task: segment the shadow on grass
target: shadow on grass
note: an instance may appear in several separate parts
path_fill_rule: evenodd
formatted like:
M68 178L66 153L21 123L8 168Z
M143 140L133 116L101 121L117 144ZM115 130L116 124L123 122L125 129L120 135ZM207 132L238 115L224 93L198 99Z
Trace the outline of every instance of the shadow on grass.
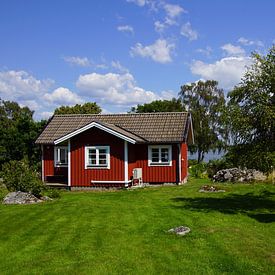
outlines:
M266 223L275 222L275 214L270 213L275 211L275 201L271 199L275 194L274 192L265 191L257 195L251 193L241 194L243 195L237 194L226 195L223 197L202 197L190 198L178 197L171 199L178 204L173 207L192 210L204 212L216 211L227 214L238 214L236 213L246 214L250 217L255 219L260 222Z

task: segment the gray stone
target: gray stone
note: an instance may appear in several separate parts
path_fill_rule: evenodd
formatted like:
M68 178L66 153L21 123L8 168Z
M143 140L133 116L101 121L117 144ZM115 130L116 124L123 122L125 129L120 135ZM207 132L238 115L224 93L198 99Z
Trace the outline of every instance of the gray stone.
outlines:
M190 228L189 228L185 226L178 226L180 227L173 228L167 231L170 233L174 233L178 235L184 236L185 235L191 231Z
M30 193L23 192L19 191L15 192L11 192L7 194L3 200L3 204L31 204L43 202L43 200L39 199Z

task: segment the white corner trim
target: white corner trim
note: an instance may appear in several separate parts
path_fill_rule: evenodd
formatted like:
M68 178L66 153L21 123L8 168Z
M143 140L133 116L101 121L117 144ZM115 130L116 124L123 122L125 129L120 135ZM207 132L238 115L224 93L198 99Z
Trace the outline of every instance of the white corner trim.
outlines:
M44 148L42 144L41 146L41 156L42 168L41 175L41 179L44 183L45 176L44 178Z
M93 127L95 127L104 131L120 138L133 144L137 143L136 142L135 140L125 136L125 135L119 133L104 126L96 122L91 122L91 123L85 126L70 133L54 141L54 143L55 145L60 143L66 140L83 132Z
M124 141L124 179L126 183L128 180L128 142L126 141Z
M71 141L69 138L68 143L68 186L71 186Z

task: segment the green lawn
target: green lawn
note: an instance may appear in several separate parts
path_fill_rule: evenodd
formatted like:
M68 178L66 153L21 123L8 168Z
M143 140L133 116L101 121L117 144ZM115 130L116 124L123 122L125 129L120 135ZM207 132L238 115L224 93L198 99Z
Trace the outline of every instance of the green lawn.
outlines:
M208 180L195 180L183 186L148 188L128 191L106 192L64 192L59 200L36 205L0 205L0 274L195 274L275 274L275 188L272 184L236 185L223 185L227 192L212 194L198 192L199 187ZM183 237L166 233L169 228L185 225L191 228L191 233Z

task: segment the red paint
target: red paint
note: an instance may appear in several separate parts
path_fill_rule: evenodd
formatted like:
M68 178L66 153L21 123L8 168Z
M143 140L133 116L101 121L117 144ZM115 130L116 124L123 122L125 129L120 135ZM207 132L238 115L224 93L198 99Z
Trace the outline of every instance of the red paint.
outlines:
M71 186L93 186L91 183L92 180L99 181L124 181L124 141L110 134L96 128L92 128L76 136L71 139ZM110 146L110 169L85 169L85 146L93 146L96 145L106 145Z
M96 128L92 128L76 136L71 139L71 187L78 186L99 186L103 187L118 186L124 186L124 183L108 183L108 181L124 181L124 140ZM172 144L172 166L148 166L148 144L132 144L128 143L128 181L132 176L132 172L134 168L142 168L143 178L143 182L150 183L162 183L166 182L173 183L177 183L184 180L187 176L187 144ZM85 169L85 146L94 146L97 145L105 145L110 146L110 169ZM63 167L58 169L54 167L54 145L44 145L43 149L44 153L44 177L54 175L64 175L66 178L68 174L68 169ZM179 161L181 161L181 180L179 177ZM93 181L107 181L104 183L90 183ZM179 160L179 150L181 150L181 160Z
M148 166L148 144L137 144L135 145L129 144L128 150L129 154L129 160L128 158L129 163L128 170L129 177L132 176L132 172L134 168L142 168L143 182L150 183L162 183L166 182L173 183L177 183L178 175L176 167L178 162L178 151L176 143L172 145L172 166Z
M46 179L48 175L49 176L61 175L65 177L63 178L67 178L68 174L68 168L66 167L54 167L54 146L52 145L44 145L43 148L43 153L44 171L44 179Z

